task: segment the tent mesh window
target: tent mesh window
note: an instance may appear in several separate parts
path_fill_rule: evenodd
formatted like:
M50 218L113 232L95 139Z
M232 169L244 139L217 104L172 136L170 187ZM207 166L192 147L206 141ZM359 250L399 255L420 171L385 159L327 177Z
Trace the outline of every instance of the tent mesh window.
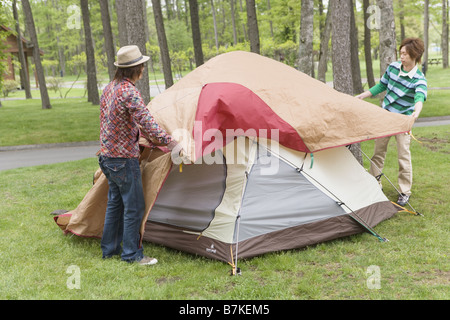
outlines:
M201 232L207 228L214 217L215 210L222 200L225 191L226 169L226 164L202 164L184 165L181 173L178 166L173 166L163 186L159 192L158 196L147 220L153 222L166 224L197 232Z

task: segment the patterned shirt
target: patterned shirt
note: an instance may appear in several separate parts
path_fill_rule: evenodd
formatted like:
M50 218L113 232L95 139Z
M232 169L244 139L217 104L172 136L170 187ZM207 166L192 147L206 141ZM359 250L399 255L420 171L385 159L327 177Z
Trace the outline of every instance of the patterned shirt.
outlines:
M386 90L386 94L382 106L385 109L392 112L410 115L414 112L415 104L419 101L425 102L427 95L427 80L421 71L416 67L408 73L404 72L401 68L401 62L397 61L389 65L385 73L378 84L369 89L372 95L374 96Z
M114 80L107 85L103 91L100 102L100 143L101 145L100 154L106 157L117 158L136 158L140 156L139 147L139 139L140 127L150 137L164 145L174 142L173 138L163 129L159 126L144 104L143 100L140 93L135 86L129 79L126 78L119 82Z

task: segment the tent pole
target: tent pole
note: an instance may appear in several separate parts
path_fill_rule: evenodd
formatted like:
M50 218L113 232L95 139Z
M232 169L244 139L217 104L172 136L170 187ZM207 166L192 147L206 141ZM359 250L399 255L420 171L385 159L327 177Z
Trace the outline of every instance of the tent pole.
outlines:
M239 236L240 216L240 215L238 215L237 218L237 231L236 229L237 234L236 238L235 257L235 263L233 269L234 269L232 274L235 275L241 275L241 271L239 267L237 266L238 258L238 254Z
M302 173L306 175L311 179L312 179L330 193L334 198L338 200L337 204L340 206L344 206L350 211L349 216L366 229L370 233L376 237L382 242L388 242L389 240L380 236L376 231L372 228L360 217L350 208L343 202L333 193L329 190L316 179L307 173L303 170L299 169L301 170L298 170L299 173L304 172Z
M388 242L389 240L380 236L376 231L375 231L360 217L350 208L333 193L316 179L310 175L303 169L303 165L306 159L307 154L306 152L303 162L302 166L299 168L294 164L287 159L283 157L279 154L277 156L282 159L295 168L298 173L302 173L312 179L330 193L334 198L338 200L338 205L343 206L341 205L345 205L351 213L351 215L349 212L349 216L366 229L370 233L375 236L382 242Z
M233 260L231 275L241 275L241 270L237 266L238 257L239 235L240 219L241 217L239 212L236 218L236 234L235 259L235 263ZM247 167L245 171L245 183L243 184L242 195L243 196L245 192L245 191L248 181L249 172L251 171L251 167L252 165L250 161L247 163ZM250 148L253 148L256 144L257 148L259 146L256 143L255 139L248 139L252 142L253 142ZM230 257L233 259L233 256ZM240 213L240 209L239 207L239 211ZM230 254L233 255L233 253Z
M396 191L400 196L401 193L395 186L391 181L382 171L367 155L368 154L364 153L361 147L359 147L361 152L369 161L381 174L380 175L385 177L386 179ZM415 210L409 202L409 200L408 199L407 203L414 213L415 215L419 215L422 216L424 215L420 213Z

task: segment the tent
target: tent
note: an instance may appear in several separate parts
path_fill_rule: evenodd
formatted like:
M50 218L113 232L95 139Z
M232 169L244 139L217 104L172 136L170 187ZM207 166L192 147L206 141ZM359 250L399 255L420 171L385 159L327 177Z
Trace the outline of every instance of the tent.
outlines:
M146 138L141 136L141 165L146 203L146 213L141 226L141 240L151 242L235 264L237 259L256 256L268 252L302 247L366 231L384 241L373 229L379 223L393 216L399 210L384 195L375 179L357 161L346 146L358 142L410 131L414 120L410 117L388 112L372 104L338 92L329 86L277 61L252 53L238 51L219 55L200 66L150 102L148 107L158 122L182 144L188 155L191 163L180 164L162 147L151 149ZM101 237L108 190L107 181L99 169L93 187L74 210L54 217L56 222L64 232L90 237Z

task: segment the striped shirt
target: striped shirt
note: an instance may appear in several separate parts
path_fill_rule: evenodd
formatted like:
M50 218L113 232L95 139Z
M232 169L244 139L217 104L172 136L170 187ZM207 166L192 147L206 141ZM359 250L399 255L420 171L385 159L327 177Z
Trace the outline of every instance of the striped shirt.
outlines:
M389 65L385 73L378 84L369 89L372 95L374 96L386 90L386 94L382 104L383 108L395 113L399 113L407 115L411 115L414 111L416 103L420 101L424 102L427 97L427 81L422 72L415 67L409 74L405 72L400 68L402 67L401 62L397 61Z
M107 157L116 158L136 158L140 156L139 147L139 140L140 128L150 137L154 138L159 143L165 145L176 142L168 133L157 124L155 120L146 107L140 93L135 86L129 79L126 78L119 82L114 80L107 85L103 91L100 102L100 143L101 145L100 154Z

